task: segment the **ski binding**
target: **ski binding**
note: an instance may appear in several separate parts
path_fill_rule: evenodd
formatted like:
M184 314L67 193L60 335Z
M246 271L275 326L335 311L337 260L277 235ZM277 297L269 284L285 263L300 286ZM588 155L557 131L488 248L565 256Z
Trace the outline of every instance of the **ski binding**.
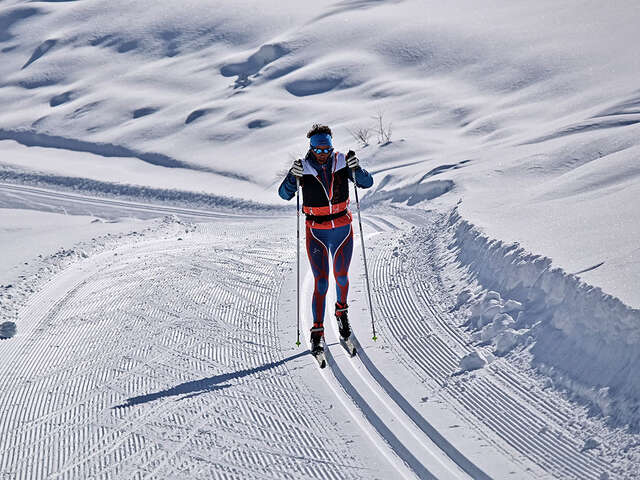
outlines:
M312 354L318 363L320 368L322 369L326 367L326 360L325 356L324 351L319 351L315 353L313 351Z
M350 338L345 339L341 337L340 342L341 344L345 349L349 355L349 356L353 357L355 356L357 352L356 348L354 344Z

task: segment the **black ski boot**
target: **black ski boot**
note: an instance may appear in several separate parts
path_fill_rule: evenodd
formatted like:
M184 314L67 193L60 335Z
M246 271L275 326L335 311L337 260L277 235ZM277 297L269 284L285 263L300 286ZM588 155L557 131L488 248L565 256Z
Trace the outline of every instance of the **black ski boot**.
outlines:
M348 317L348 304L342 304L338 301L335 306L335 314L338 324L339 332L342 339L346 340L350 337L351 333Z
M337 302L336 305L335 313L338 324L339 332L341 337L340 341L341 345L345 348L351 357L356 356L356 348L353 342L350 338L351 334L351 330L348 318L348 305Z
M318 362L320 368L324 368L326 365L326 361L324 353L324 347L323 343L324 331L323 324L314 323L313 327L311 330L311 352Z

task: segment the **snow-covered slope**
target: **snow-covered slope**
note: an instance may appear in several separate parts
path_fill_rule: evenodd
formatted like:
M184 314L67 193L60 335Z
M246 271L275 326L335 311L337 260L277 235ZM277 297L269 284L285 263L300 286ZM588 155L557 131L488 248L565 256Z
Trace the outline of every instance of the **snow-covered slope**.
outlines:
M632 1L607 5L595 2L488 3L480 7L475 3L343 1L339 2L181 2L180 7L164 2L142 1L21 2L4 0L1 7L0 137L33 146L53 147L95 154L91 156L50 155L32 151L31 160L12 145L1 145L2 165L117 182L189 189L267 203L279 203L273 188L291 159L305 152L305 130L315 121L327 122L334 128L339 148L358 146L348 131L371 128L370 146L359 150L368 167L377 173L377 197L417 203L453 190L446 198L464 200L461 212L497 238L517 241L574 272L605 262L584 277L633 306L639 306L629 226L635 224L633 167L639 115L636 79L640 61L632 48L640 7ZM391 145L378 145L374 117L380 114L392 130ZM429 172L445 183L432 184Z
M257 0L160 2L115 0L39 1L0 0L0 182L30 184L38 189L0 185L0 205L99 216L114 209L144 217L166 212L207 219L206 208L236 214L292 211L276 194L277 185L292 160L306 152L306 130L315 122L330 123L338 150L355 149L376 182L361 200L368 213L389 205L441 211L440 224L417 215L431 234L415 239L419 246L437 240L450 249L436 260L465 274L449 276L451 292L462 292L455 310L468 316L473 352L463 367L481 365L484 349L500 355L523 355L571 393L589 401L617 423L637 425L640 317L639 211L640 59L635 48L640 12L638 1L507 2L339 0L263 2ZM13 227L42 232L52 216L29 216L23 225L5 226L0 234L5 253L21 249ZM18 256L0 261L25 277L17 266L29 256L22 250ZM503 310L509 300L520 303L521 315ZM73 228L89 219L66 219L59 226ZM94 225L96 234L121 229ZM87 234L48 238L84 239ZM7 317L14 318L15 297ZM117 198L90 199L90 194Z

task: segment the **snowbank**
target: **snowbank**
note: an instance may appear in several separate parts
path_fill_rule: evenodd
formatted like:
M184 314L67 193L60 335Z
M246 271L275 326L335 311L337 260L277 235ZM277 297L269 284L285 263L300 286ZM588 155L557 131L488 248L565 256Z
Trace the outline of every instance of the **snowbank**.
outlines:
M528 345L535 365L577 396L594 404L618 423L640 426L640 377L637 373L640 369L640 311L629 307L613 296L603 293L601 289L589 285L552 264L551 259L529 253L517 244L508 244L488 238L482 231L464 219L454 210L448 220L454 239L449 246L456 258L485 290L484 294L471 301L471 316L467 325L475 330L473 340L493 343L498 355L504 355L518 345Z
M76 176L64 176L39 172L26 171L7 167L0 166L0 181L17 184L23 184L47 187L52 187L58 190L70 190L90 194L96 196L109 196L137 200L144 200L156 202L165 202L172 205L186 205L190 207L213 208L219 211L231 211L235 213L246 211L261 211L282 212L292 208L292 205L282 206L277 206L230 197L206 193L164 188L154 188L148 186L107 182Z

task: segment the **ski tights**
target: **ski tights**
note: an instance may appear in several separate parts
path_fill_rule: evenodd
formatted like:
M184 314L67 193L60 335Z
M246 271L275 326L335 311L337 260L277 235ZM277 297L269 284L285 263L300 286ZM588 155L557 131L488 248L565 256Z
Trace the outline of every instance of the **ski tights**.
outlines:
M325 306L325 300L328 287L329 265L329 251L333 258L333 269L336 285L336 298L339 303L346 304L349 285L348 274L353 248L353 232L350 224L332 229L314 229L307 226L306 231L306 243L308 256L315 279L315 283L312 304L312 309L314 325L323 325Z

